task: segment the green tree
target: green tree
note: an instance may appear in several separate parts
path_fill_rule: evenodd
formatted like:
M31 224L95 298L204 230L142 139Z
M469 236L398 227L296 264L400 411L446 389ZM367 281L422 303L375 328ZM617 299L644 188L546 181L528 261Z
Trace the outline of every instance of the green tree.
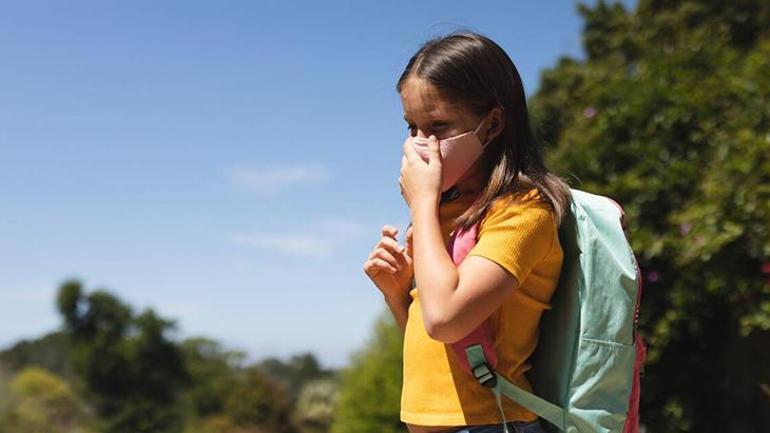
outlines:
M109 433L162 432L180 432L182 425L182 414L178 403L181 392L189 380L181 353L174 342L167 338L166 333L174 329L174 324L157 316L152 310L147 310L138 315L134 315L131 308L106 291L96 291L84 295L80 282L70 279L60 286L57 303L64 320L64 330L70 339L70 346L73 368L81 376L88 397L94 404L98 414L103 421L102 429Z
M36 339L19 341L9 348L0 352L0 363L13 372L17 372L28 366L37 366L51 372L68 381L74 380L74 376L68 355L67 336L61 332L53 332Z
M9 400L4 410L0 415L0 431L7 432L65 433L69 432L82 431L81 423L84 418L82 405L67 383L53 374L43 369L36 367L27 367L14 377L8 389Z
M300 427L303 433L326 433L333 419L335 406L339 385L336 378L326 378L311 380L304 385L300 393L293 411L293 416L294 424Z
M259 368L251 367L241 371L239 381L228 397L225 406L225 412L237 427L252 429L256 428L277 433L293 433L295 429L290 422L289 415L290 411L287 397L281 388L271 381Z
M642 385L642 422L655 432L708 431L762 432L770 429L770 280L770 8L768 1L640 0L634 11L602 1L578 8L584 19L583 43L588 57L583 61L562 57L556 67L543 72L539 90L529 103L542 138L550 145L549 161L555 172L571 177L573 187L615 198L625 207L630 240L642 268L645 285L640 321L650 349Z
M256 367L263 371L272 381L281 386L285 390L290 405L294 405L304 384L312 380L332 376L333 372L322 367L314 355L309 352L304 352L293 356L286 362L278 358L267 358L257 363Z
M191 380L191 385L185 394L194 416L203 417L224 413L225 404L229 395L238 382L238 372L245 356L244 353L224 350L219 342L206 338L199 337L187 339L180 345Z
M11 376L8 370L0 363L0 433L5 433L4 426L8 426L8 421L7 417L11 406L10 383L10 378Z
M265 363L243 368L244 353L234 351L226 351L215 341L204 338L192 338L183 342L181 346L192 384L185 394L188 407L188 431L198 433L284 432L289 433L295 431L290 417L291 405L287 394L288 384L303 382L305 375L314 376L318 369L314 357L296 356L288 364L272 358ZM271 376L263 369L265 364L271 367Z
M387 433L406 432L406 427L400 420L400 403L403 372L403 335L387 309L375 322L373 336L364 349L353 356L352 364L347 370L343 371L341 388L337 397L334 417L330 432L335 433Z

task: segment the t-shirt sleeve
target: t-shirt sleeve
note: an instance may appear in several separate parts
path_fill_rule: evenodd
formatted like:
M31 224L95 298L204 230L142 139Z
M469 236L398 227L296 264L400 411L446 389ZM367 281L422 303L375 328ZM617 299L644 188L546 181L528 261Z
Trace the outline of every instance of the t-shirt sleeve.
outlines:
M544 205L531 202L512 202L507 200L493 204L480 224L477 243L468 254L484 257L497 263L514 275L520 284L525 280L535 266L547 256L557 236L557 230L552 211Z

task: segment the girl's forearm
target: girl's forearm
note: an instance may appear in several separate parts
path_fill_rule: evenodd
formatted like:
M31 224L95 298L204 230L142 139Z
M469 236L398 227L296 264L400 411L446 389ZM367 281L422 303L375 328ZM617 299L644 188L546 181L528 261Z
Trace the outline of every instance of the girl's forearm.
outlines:
M443 239L438 212L438 204L431 202L427 202L423 204L417 204L411 209L413 225L414 254L414 268L416 284L419 289L423 317L429 333L444 322L450 313L451 301L457 287L459 279L456 267L452 261Z
M385 296L385 301L389 308L403 335L404 335L408 316L408 310L411 303L411 296L407 295L406 297L399 297Z

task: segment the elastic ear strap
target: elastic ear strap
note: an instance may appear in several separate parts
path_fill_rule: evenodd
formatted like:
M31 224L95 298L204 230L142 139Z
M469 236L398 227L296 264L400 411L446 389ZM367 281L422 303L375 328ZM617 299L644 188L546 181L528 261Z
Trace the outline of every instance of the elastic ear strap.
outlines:
M474 132L476 135L479 131L481 126L484 122L485 118L482 118L479 122L474 130Z
M482 119L473 131L475 136L478 138L478 133L482 125L486 119ZM487 140L486 142L481 144L482 149L486 147L491 141L492 140Z

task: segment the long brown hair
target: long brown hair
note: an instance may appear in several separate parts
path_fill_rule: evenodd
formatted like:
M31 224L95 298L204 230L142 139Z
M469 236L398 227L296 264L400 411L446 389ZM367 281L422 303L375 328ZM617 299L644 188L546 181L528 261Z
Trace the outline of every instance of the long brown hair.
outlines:
M466 229L481 220L496 199L537 188L543 201L553 210L558 225L569 208L571 197L568 185L559 177L549 172L545 166L541 144L533 138L524 90L518 71L510 58L501 47L487 37L471 32L462 31L436 38L424 43L409 61L396 86L399 94L406 79L412 76L426 80L436 88L441 96L468 108L478 115L484 115L495 107L502 107L505 120L504 129L486 148L482 156L482 163L486 185L472 205L455 221L455 226ZM453 193L451 189L442 195L442 202Z

